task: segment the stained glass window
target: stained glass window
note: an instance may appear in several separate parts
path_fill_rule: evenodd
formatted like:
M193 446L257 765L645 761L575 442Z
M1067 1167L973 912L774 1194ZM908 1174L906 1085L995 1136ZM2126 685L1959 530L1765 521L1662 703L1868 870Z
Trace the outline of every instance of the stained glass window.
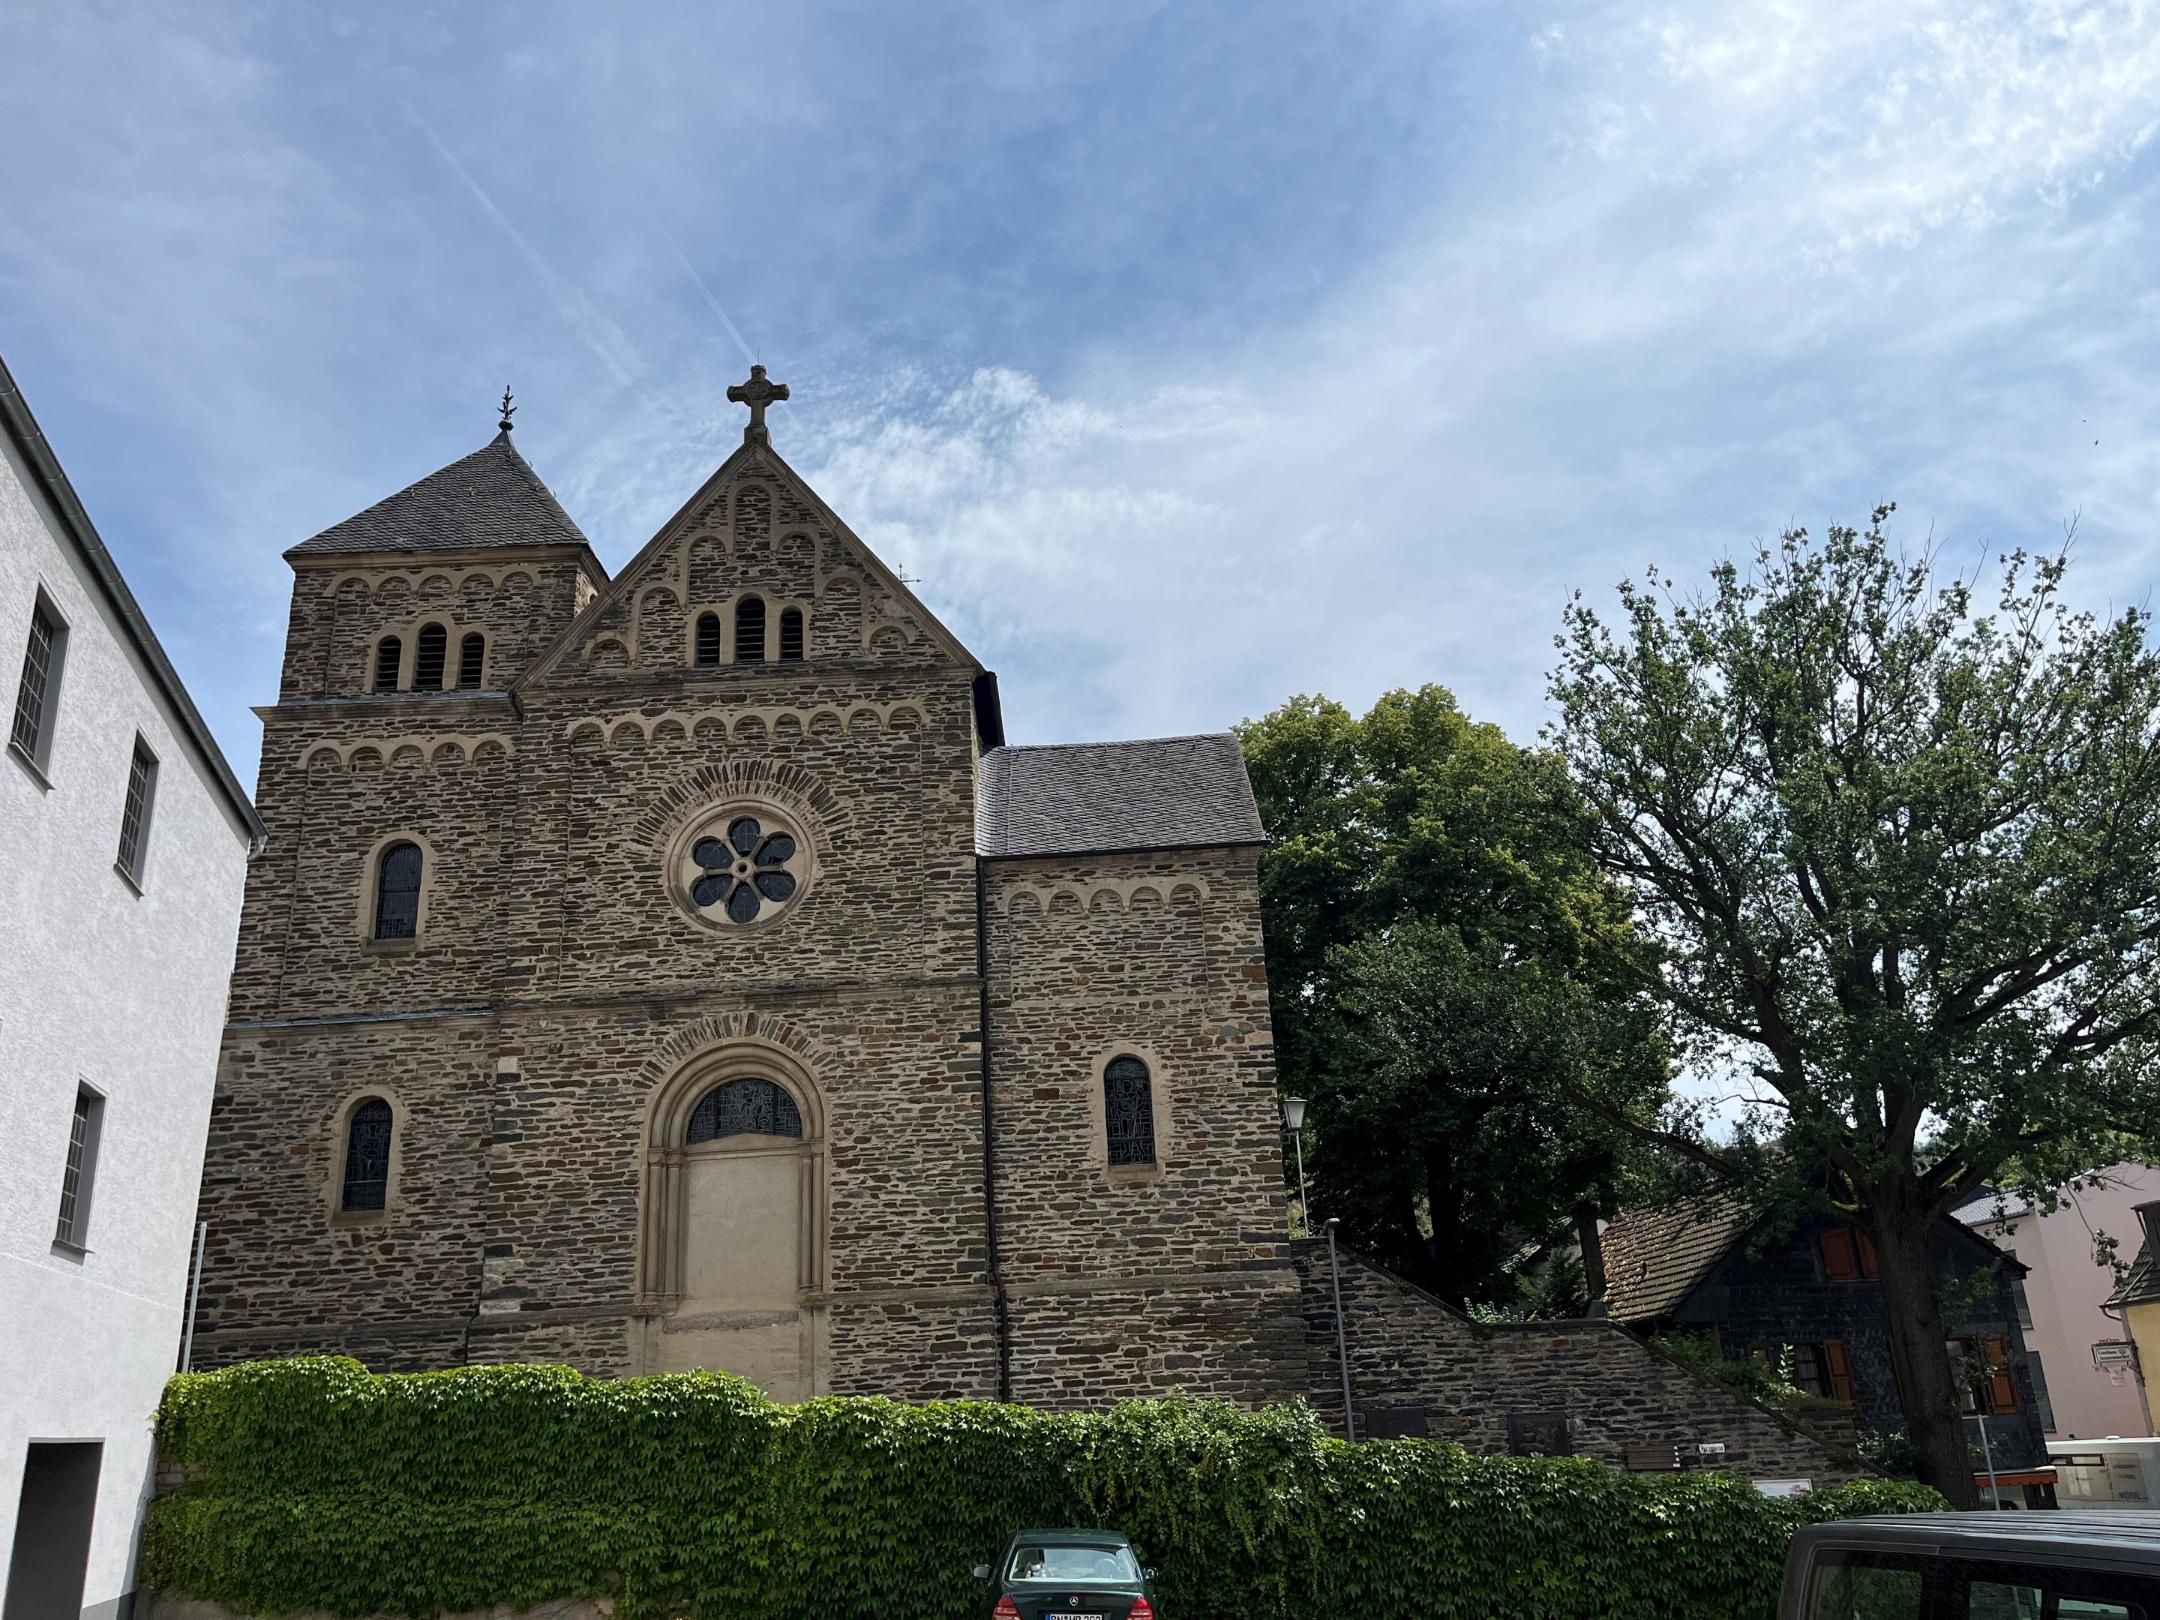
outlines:
M382 1210L385 1206L392 1135L392 1112L388 1102L372 1096L359 1103L351 1115L347 1128L340 1208L350 1211Z
M485 651L485 638L480 632L472 632L464 636L461 642L457 685L463 689L478 689L482 683Z
M761 598L750 596L738 602L735 612L735 662L765 661L766 606Z
M402 842L392 845L383 852L379 865L373 937L379 940L412 938L416 936L419 895L423 866L422 853L414 843Z
M402 654L402 640L396 636L385 636L377 647L372 687L377 693L397 690Z
M722 835L700 837L690 848L690 899L702 911L718 910L732 924L752 923L795 897L801 882L796 870L802 851L798 839L785 829L755 815L738 815L727 822Z
M1156 1159L1151 1080L1147 1065L1137 1057L1123 1056L1111 1060L1104 1073L1105 1113L1108 1159L1110 1165L1153 1164Z
M800 1112L794 1099L784 1088L767 1079L749 1078L724 1082L706 1093L693 1110L685 1138L690 1145L745 1133L799 1139L802 1135Z
M715 613L707 612L699 616L696 622L694 658L698 666L713 666L721 663L722 633L720 616Z
M442 625L432 623L421 627L417 637L413 688L422 691L439 690L443 688L447 654L447 632Z
M789 608L781 613L779 623L779 658L784 661L802 661L805 656L804 618L801 609Z

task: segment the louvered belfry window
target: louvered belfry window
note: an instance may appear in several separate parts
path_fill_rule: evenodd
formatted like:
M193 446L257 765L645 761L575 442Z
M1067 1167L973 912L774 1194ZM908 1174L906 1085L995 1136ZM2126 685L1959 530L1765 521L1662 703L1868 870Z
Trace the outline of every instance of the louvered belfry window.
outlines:
M1147 1065L1139 1058L1127 1055L1113 1059L1104 1071L1104 1099L1108 1161L1111 1166L1153 1164L1156 1160L1155 1135L1151 1078Z
M440 624L427 624L419 630L416 641L414 688L422 692L443 689L447 655L447 631Z
M385 1209L391 1149L393 1117L389 1103L380 1097L368 1097L355 1106L347 1127L340 1208L349 1211L375 1211Z
M379 863L373 937L379 940L416 938L419 895L423 870L422 852L416 844L400 841L383 852Z
M781 613L779 621L779 658L784 661L802 661L805 656L804 616L800 609L788 608Z
M20 676L10 739L20 751L34 761L44 761L46 734L60 626L41 600L34 603Z
M479 632L472 632L465 635L461 640L457 684L460 689L478 689L483 680L485 650L485 636Z
M402 654L402 640L396 636L387 636L378 644L373 675L373 689L379 693L397 690Z
M713 666L721 663L722 639L722 626L719 614L708 612L700 615L696 621L694 655L695 663L700 666Z
M725 1081L707 1092L693 1110L686 1134L686 1143L695 1144L737 1135L761 1135L798 1139L803 1135L799 1108L791 1095L775 1082L757 1077Z
M766 617L763 599L753 596L744 598L737 604L735 612L735 643L734 660L738 662L759 662L765 660L765 639Z

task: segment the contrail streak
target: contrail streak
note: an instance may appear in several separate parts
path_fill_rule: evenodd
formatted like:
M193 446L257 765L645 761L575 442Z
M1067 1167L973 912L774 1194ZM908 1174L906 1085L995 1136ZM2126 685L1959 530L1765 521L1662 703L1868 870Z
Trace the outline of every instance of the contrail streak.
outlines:
M439 136L409 99L399 97L405 112L445 163L522 254L551 297L559 313L582 342L625 386L636 388L641 367L631 343L619 327L597 309L583 291L559 275L545 257L528 240Z
M653 214L653 223L726 331L741 351L747 363L756 363L757 356L718 301L683 249L658 216Z

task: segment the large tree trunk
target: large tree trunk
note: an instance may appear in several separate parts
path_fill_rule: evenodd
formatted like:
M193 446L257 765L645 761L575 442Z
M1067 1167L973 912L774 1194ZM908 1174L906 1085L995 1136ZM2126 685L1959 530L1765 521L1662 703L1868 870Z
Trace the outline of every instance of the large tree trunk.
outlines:
M1895 1370L1903 1393L1907 1428L1922 1481L1940 1491L1955 1508L1977 1508L1980 1502L1960 1414L1959 1390L1946 1348L1946 1328L1928 1257L1929 1219L1916 1182L1903 1176L1891 1178L1873 1190L1870 1223L1886 1305Z

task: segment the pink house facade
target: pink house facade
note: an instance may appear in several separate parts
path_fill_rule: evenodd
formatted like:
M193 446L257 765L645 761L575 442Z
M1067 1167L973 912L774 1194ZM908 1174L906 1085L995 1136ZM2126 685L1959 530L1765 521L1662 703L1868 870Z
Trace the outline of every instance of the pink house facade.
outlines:
M2124 1262L2135 1254L2142 1232L2133 1206L2160 1198L2160 1167L2125 1162L2101 1172L2100 1185L2080 1190L2054 1212L2039 1216L2022 1200L1982 1193L1955 1212L1961 1220L2031 1268L2023 1284L2029 1319L2022 1324L2027 1347L2042 1365L2054 1422L2045 1430L2050 1440L2145 1436L2154 1432L2126 1346L2129 1336L2121 1320L2103 1309L2117 1282L2113 1270L2096 1258L2095 1241L2100 1235L2116 1239Z

